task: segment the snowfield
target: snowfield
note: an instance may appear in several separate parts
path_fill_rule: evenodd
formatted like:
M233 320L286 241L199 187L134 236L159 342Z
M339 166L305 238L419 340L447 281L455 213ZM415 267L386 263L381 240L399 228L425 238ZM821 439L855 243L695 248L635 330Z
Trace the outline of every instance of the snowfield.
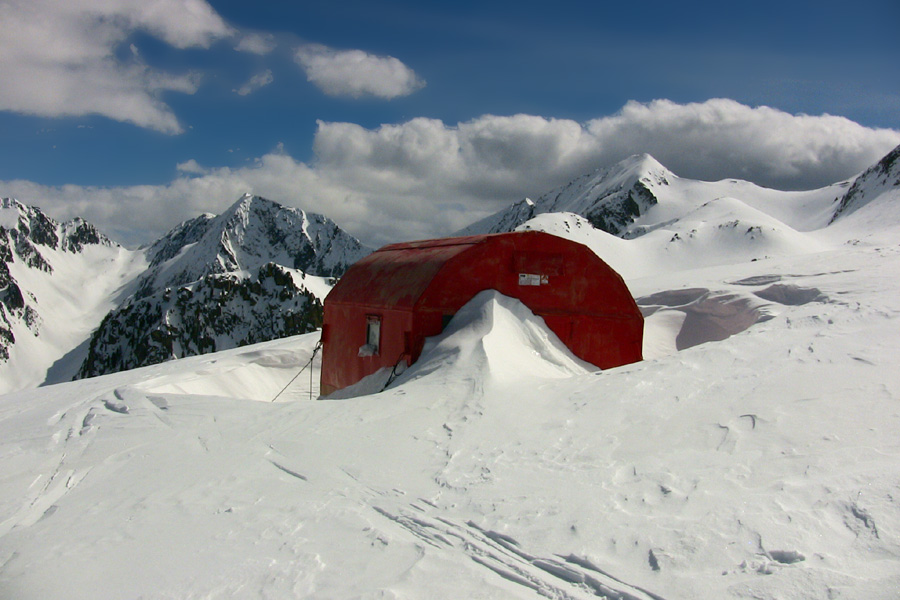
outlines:
M525 224L585 242L622 273L646 316L645 361L602 372L578 360L521 303L492 292L479 294L386 390L339 399L318 397L318 359L313 357L316 333L0 397L0 597L20 599L174 598L557 599L828 599L895 600L900 594L900 196L895 188L825 227L805 231L735 199L714 200L635 239L623 240L598 231L573 214L544 214Z

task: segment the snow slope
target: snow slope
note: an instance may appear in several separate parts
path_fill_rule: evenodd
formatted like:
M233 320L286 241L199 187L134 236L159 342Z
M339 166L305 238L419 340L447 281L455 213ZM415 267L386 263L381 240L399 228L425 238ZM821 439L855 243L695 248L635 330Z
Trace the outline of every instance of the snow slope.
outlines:
M763 188L749 182L732 179L715 182L708 182L680 178L647 154L630 157L609 168L596 171L540 196L537 200L524 199L461 230L459 235L468 235L512 231L534 217L545 214L567 212L581 215L596 228L624 238L638 237L681 218L711 201L721 198L735 198L794 229L805 231L825 227L833 216L835 203L846 194L852 182L841 182L817 190L788 192Z
M544 214L526 222L585 242L622 273L645 313L645 361L601 373L574 359L535 315L516 302L490 292L474 298L413 365L382 392L319 400L315 333L75 382L0 396L0 597L21 599L136 598L447 598L895 600L900 588L900 215L895 189L876 186L877 195L854 200L854 210L833 219L835 199L786 206L779 217L735 193L697 202L676 221L656 223L631 240L608 235L575 214Z
M0 199L0 330L9 329L12 340L0 338L0 394L41 384L65 361L65 355L88 340L92 330L128 291L128 285L146 265L141 253L122 248L101 235L89 224L79 219L59 224L34 207L28 207L12 199ZM21 302L8 302L10 292L14 292Z
M846 227L816 234L815 247L778 255L783 239L773 234L761 260L705 265L666 263L628 282L647 314L647 361L601 373L581 366L522 305L490 293L475 299L412 367L382 393L341 400L315 400L318 362L304 372L318 337L312 334L0 397L0 596L15 598L502 598L895 599L900 583L900 241L897 229L855 230ZM636 255L651 253L654 237L614 241L637 246ZM870 203L853 214L896 210L892 204Z
M123 249L80 218L60 224L38 210L11 199L0 199L0 393L71 380L76 374L93 375L144 364L314 329L321 320L321 301L331 288L333 276L370 251L324 216L308 213L247 194L220 216L204 215L182 223L149 247L136 250ZM272 313L272 305L284 307L283 314Z

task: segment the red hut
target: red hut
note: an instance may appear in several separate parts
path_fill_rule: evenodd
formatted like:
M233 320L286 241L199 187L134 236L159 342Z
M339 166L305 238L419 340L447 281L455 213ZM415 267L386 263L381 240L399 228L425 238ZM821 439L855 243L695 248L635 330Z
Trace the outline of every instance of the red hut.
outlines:
M324 396L353 384L384 367L393 367L402 361L410 366L420 355L426 338L440 333L453 315L480 291L492 289L519 300L535 313L578 357L604 369L642 360L643 317L621 277L585 245L542 232L525 231L499 234L428 240L386 246L353 264L325 299L324 308L321 392Z

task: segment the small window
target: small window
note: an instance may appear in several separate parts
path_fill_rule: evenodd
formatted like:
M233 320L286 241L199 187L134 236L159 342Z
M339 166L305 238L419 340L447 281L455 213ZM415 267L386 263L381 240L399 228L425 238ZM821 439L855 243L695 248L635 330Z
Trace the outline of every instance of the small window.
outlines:
M359 348L358 356L373 356L379 354L380 342L381 317L377 315L366 315L366 343Z

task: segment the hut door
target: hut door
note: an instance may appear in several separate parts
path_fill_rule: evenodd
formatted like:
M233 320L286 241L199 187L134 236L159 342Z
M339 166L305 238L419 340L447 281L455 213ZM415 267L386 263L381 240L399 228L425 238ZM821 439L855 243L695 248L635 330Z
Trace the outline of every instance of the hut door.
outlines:
M366 315L366 341L364 345L359 348L358 356L378 356L380 348L380 340L381 318L379 315Z

